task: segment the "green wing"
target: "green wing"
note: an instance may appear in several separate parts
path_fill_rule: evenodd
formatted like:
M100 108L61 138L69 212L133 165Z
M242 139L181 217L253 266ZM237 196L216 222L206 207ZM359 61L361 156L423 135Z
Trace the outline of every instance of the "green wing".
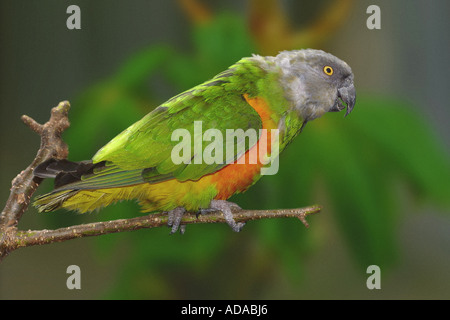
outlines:
M172 141L172 132L176 129L186 129L194 141L194 121L201 121L203 134L207 129L218 129L225 140L227 129L241 129L245 131L252 128L257 134L262 127L262 123L258 114L243 98L242 86L238 86L235 80L231 80L227 75L228 70L210 81L198 86L175 97L163 104L121 133L99 151L93 158L93 162L107 161L110 171L113 166L112 174L102 175L102 183L98 184L96 176L86 177L85 184L108 185L108 180L121 181L124 185L134 183L140 178L147 182L157 182L173 178L183 181L188 180L196 180L204 175L212 173L238 158L243 153L238 150L246 151L253 146L244 138L224 141L224 155L226 148L232 147L234 152L229 154L233 159L227 159L222 163L207 164L203 161L200 165L193 162L176 164L171 159L172 150L180 141ZM196 155L193 151L199 151L199 148L195 149L192 142L190 153L193 160ZM210 142L202 142L202 153ZM131 183L125 183L128 178ZM127 178L122 180L122 176Z

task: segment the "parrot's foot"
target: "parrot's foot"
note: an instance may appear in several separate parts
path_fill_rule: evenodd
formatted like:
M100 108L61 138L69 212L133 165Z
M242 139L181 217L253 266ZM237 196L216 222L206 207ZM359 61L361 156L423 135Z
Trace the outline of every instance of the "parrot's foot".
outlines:
M183 216L186 211L184 207L178 207L168 212L168 220L167 225L172 228L170 234L173 234L179 230L181 234L184 234L185 230L185 225L180 225Z
M238 232L240 231L245 224L244 222L240 222L236 223L233 217L232 210L231 211L232 208L241 209L238 205L232 202L229 202L225 200L212 200L210 203L210 207L207 209L201 209L207 211L219 210L222 212L227 223L232 229L233 231Z

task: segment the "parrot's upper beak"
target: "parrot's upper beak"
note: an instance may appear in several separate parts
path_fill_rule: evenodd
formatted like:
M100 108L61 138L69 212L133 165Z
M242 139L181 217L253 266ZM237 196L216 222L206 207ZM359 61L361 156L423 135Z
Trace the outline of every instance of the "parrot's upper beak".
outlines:
M347 110L345 116L347 116L353 109L356 102L356 91L352 79L348 79L341 88L338 89L338 99L337 99L335 104L331 110L329 111L340 111L347 107ZM346 106L343 104L345 102Z

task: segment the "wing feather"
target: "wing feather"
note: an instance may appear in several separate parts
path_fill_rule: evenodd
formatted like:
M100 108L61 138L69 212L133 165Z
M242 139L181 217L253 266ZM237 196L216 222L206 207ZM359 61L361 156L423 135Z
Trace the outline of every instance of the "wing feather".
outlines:
M229 71L226 73L219 74L220 78L211 80L171 99L151 112L142 119L121 133L97 153L93 159L94 163L107 161L123 171L130 171L141 170L140 178L148 182L157 182L173 178L181 180L196 180L205 175L215 172L236 159L241 155L236 151L232 154L232 159L227 159L221 163L208 164L204 162L200 164L188 163L174 164L171 158L172 150L180 142L171 140L172 132L177 129L186 129L194 138L194 121L202 121L202 133L209 129L218 129L225 139L227 129L240 129L244 130L253 129L257 132L262 128L262 121L258 114L243 98L244 92L239 92L229 79L233 72ZM231 142L227 141L223 144L224 148L231 146L235 150L242 150L246 151L254 145L246 144L245 139L235 139ZM122 179L110 180L114 186ZM209 143L203 141L202 152ZM190 149L193 160L194 154L193 143ZM97 180L96 185L102 185L103 181ZM143 170L147 170L145 174L141 174Z

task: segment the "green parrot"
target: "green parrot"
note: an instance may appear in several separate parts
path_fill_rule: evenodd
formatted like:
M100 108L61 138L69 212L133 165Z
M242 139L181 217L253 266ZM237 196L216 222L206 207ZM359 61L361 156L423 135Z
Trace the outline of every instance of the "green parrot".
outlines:
M209 210L221 210L229 226L236 232L240 231L244 224L234 222L231 209L235 204L226 200L234 194L245 191L258 180L271 163L267 159L277 159L278 155L303 129L308 122L321 116L325 113L346 110L346 116L354 109L356 97L352 71L348 64L332 55L320 50L306 49L280 52L276 57L255 55L242 59L213 78L168 100L118 135L96 153L91 160L79 162L51 159L39 165L34 172L36 176L44 178L55 178L55 189L50 193L36 198L34 204L40 212L47 212L62 208L84 212L95 210L121 200L136 199L144 212L167 211L171 233L184 229L180 224L185 211L200 213ZM260 133L256 139L250 139L248 135L236 135L219 144L221 138L230 138L229 132L240 132L248 133L252 131ZM209 152L210 157L218 161L202 161L201 156ZM250 156L257 150L256 160Z

